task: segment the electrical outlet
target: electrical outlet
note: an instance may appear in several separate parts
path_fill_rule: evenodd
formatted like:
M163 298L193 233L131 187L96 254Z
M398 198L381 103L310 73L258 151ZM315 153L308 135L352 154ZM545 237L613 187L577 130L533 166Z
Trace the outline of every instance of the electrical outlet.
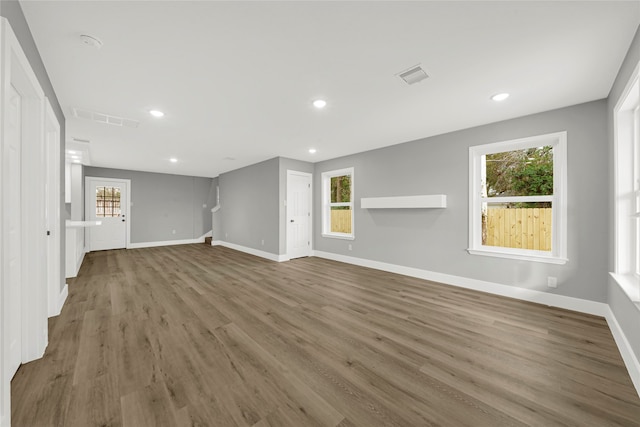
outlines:
M352 251L352 244L348 244L348 250L351 251Z
M264 247L265 242L263 238L261 241L261 245L263 245Z
M202 207L205 208L207 207L207 204L203 204Z
M225 233L225 238L228 238L228 233Z
M550 288L557 288L557 278L555 277L549 276L547 279L547 286Z
M174 229L172 230L172 234L176 235L174 234L176 234L176 230Z

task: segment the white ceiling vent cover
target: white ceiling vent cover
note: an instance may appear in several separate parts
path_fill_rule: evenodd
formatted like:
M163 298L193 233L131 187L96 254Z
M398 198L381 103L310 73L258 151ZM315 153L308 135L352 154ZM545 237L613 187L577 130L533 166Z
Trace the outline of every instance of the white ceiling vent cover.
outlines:
M102 113L85 110L77 108L72 108L73 114L74 117L93 121L100 123L114 125L114 126L136 128L139 126L139 121L110 115Z
M426 72L422 69L420 65L417 65L407 70L400 73L398 75L404 82L410 85L417 83L429 77Z

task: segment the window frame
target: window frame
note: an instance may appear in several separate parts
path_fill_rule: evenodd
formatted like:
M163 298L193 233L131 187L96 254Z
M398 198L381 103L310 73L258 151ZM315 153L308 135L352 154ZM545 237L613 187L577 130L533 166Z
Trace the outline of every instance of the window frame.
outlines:
M567 132L563 131L541 135L474 146L469 147L469 246L467 250L470 254L557 264L564 264L568 261L567 256L567 190ZM553 182L554 188L553 195L536 196L483 197L482 184L483 156L491 154L551 145L553 149ZM551 252L528 249L487 246L482 244L482 203L518 202L534 202L536 201L547 201L553 203Z
M355 240L355 201L354 203L355 188L354 167L339 169L321 173L322 181L322 236L332 238L351 240ZM351 233L331 232L331 207L348 206L351 208ZM346 175L350 175L350 202L331 203L331 178Z
M640 61L630 77L613 110L614 128L614 240L614 270L611 274L627 295L636 303L640 303Z

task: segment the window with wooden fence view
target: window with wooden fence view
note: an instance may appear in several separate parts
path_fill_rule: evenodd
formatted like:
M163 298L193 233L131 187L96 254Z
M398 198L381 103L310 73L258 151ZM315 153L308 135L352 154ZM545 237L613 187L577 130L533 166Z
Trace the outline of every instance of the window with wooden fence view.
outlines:
M350 234L352 231L351 186L351 175L343 175L337 176L331 178L331 201L330 199L331 218L330 222L331 226L331 232L344 233Z
M551 197L553 193L553 146L538 147L484 155L482 164L484 179L482 191L485 200L495 198L495 202L489 201L482 204L482 245L548 251L552 251L552 206Z

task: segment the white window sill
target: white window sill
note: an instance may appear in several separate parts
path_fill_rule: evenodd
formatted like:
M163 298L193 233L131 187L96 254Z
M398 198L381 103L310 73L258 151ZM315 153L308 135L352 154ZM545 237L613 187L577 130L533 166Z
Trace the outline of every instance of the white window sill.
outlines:
M510 259L521 260L562 265L567 263L568 259L564 258L554 257L546 255L526 254L516 254L494 251L496 250L482 249L471 249L467 249L469 254Z
M620 287L627 295L631 300L633 302L637 305L640 303L640 278L634 275L630 274L621 274L610 272L611 277L617 282Z
M328 234L322 233L322 237L331 238L341 239L346 240L355 240L355 238L353 235L335 234Z

